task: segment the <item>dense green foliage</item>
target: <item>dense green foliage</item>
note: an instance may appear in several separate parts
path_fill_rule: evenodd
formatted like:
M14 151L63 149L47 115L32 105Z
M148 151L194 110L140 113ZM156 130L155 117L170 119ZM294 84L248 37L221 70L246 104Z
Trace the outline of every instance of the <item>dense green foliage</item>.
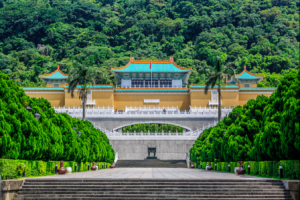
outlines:
M300 161L298 160L283 160L279 161L262 161L258 162L254 161L248 161L243 163L243 168L246 169L246 174L249 175L253 175L265 177L279 178L280 168L279 170L279 165L283 165L283 178L286 179L300 179ZM235 162L211 162L211 166L213 167L213 170L225 172L228 172L228 164L230 164L230 172L234 174L234 171L235 167L239 167L239 163ZM206 169L206 165L210 164L208 162L198 162L196 167L197 168L202 169ZM248 165L250 165L250 174L248 174ZM217 164L217 166L214 165Z
M173 54L177 64L183 67L194 67L190 79L190 83L204 83L205 77L202 69L212 65L211 56L227 53L228 58L225 64L235 67L237 73L241 72L244 65L258 73L268 74L269 78L260 86L276 86L282 75L286 74L288 70L297 66L299 59L299 0L261 0L257 1L247 0L186 0L83 0L0 0L0 70L8 75L20 86L35 86L44 84L37 77L37 75L51 72L56 69L57 64L61 65L63 73L68 73L71 67L71 59L76 56L81 59L92 58L94 67L102 72L98 78L98 83L109 83L114 81L109 69L113 67L122 66L129 62L129 56L142 59L166 59Z
M42 161L22 160L0 159L0 169L1 179L8 179L19 178L23 177L23 173L25 169L25 177L33 177L50 175L54 175L55 173L55 167L56 163L59 169L60 165L60 161L46 161L48 162ZM91 170L92 163L86 162L77 163L73 161L64 161L64 168L68 167L72 167L72 171L75 172L75 164L77 164L77 168L76 171L79 172L86 171L88 170L88 166L90 163L90 167L89 170ZM95 162L96 167L98 164L98 169L102 169L107 168L111 165L110 163L100 162ZM24 166L25 163L25 168Z
M165 133L170 133L168 132L174 133L178 132L179 133L183 133L183 128L179 126L177 126L170 124L137 124L133 125L128 125L130 126L123 127L122 132L125 133L129 132L130 133L136 132L137 133L142 133L140 132L146 133L150 132L151 133L156 133L154 132L160 133L164 132Z
M111 147L108 139L105 134L99 130L94 128L92 124L88 121L73 118L66 114L56 114L55 111L47 100L43 99L30 98L6 75L0 72L0 158L13 159L38 160L61 160L83 162L101 161L112 162L114 159L114 151ZM33 115L37 111L41 116L38 122ZM32 109L31 113L25 109L28 104ZM83 134L77 138L77 131L79 131ZM76 127L76 131L71 128Z
M292 71L285 75L277 89L269 98L264 96L258 96L256 100L249 100L243 107L239 106L234 109L231 113L215 126L204 131L198 138L193 146L190 150L192 162L209 161L224 161L228 162L242 160L247 161L251 160L262 161L272 160L273 161L298 159L300 152L300 72Z

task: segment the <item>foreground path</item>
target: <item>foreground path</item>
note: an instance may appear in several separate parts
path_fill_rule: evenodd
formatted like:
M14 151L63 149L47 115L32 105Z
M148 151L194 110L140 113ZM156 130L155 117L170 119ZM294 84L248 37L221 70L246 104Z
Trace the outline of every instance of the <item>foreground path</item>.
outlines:
M55 175L51 176L41 177L40 178L55 178L59 179L64 178L85 178L120 179L257 179L261 180L266 178L262 178L250 176L239 176L232 173L227 173L211 171L202 170L198 169L178 168L116 168L112 169L106 169L94 171L83 172L79 172L70 174L62 175Z

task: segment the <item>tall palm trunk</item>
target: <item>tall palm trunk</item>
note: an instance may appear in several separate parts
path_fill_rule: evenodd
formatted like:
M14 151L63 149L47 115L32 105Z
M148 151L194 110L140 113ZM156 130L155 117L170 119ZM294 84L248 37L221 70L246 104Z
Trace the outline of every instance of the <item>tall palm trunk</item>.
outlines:
M86 97L84 97L83 100L83 106L82 104L83 108L83 120L85 120L86 111L85 113L86 107Z
M221 90L220 83L219 81L218 88L218 122L222 121L221 120Z

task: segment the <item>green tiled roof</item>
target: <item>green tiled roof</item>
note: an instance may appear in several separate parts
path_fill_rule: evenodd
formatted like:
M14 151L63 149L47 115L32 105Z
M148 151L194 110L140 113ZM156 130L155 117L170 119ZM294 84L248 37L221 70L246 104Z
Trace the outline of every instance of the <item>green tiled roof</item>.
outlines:
M156 64L152 64L152 72L159 73L164 73L173 72L171 73L180 72L188 72L193 70L184 70L180 69L173 64L171 63L166 64L158 63L154 63ZM119 72L123 72L142 73L151 73L150 64L146 63L148 64L131 63L131 64L123 69L119 70L113 70L111 71Z
M115 89L115 91L127 91L125 92L130 91L130 92L135 91L144 91L148 92L152 91L161 92L167 92L182 91L180 92L184 91L188 91L188 89L184 88L186 89L170 89L172 88L168 89L155 89L151 88L153 89Z
M55 73L49 76L40 76L41 79L67 79L68 77L63 75L58 71L55 72Z
M221 89L232 88L237 88L237 89L240 87L236 86L221 86ZM204 90L205 86L191 86L189 87L193 89L194 88L203 88ZM212 87L216 89L219 87L217 86ZM209 86L209 89L211 89L211 86Z
M274 91L278 88L240 88L241 92L242 91L257 90L255 91L260 90L265 90L263 91L268 90L273 90Z
M27 90L57 90L55 91L59 90L62 90L63 92L64 88L22 88L20 89Z
M237 76L235 77L238 79L262 79L263 77L254 76L245 71L241 74L243 75Z
M87 86L90 88L94 88L92 89L99 88L113 88L113 86L109 85L107 86ZM75 88L80 88L83 86L78 86ZM65 86L64 88L69 88L69 86Z

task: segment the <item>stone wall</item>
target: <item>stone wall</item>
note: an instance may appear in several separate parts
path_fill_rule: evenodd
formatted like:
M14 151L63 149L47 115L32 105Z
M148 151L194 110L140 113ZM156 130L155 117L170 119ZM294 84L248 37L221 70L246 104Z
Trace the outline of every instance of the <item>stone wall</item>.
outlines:
M186 154L195 142L196 138L188 139L182 139L178 138L177 140L166 139L168 138L158 140L152 139L147 140L143 139L133 138L135 139L127 140L123 139L115 140L110 139L110 143L115 151L118 152L118 156L119 160L143 160L147 158L148 154L148 146L150 147L156 146L156 155L157 159L164 160L186 160ZM150 155L153 156L153 154Z

